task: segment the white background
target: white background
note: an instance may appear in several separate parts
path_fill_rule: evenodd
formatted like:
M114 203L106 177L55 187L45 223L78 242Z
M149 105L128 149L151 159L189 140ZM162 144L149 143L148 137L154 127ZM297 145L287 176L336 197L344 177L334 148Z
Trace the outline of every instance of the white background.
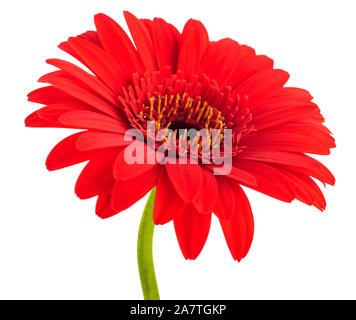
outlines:
M128 210L108 220L100 220L94 213L95 199L80 201L73 193L75 181L83 164L55 172L48 172L44 164L46 155L55 144L71 132L61 129L33 129L24 127L24 118L37 107L26 101L26 94L39 86L36 81L41 75L52 70L44 61L48 58L68 58L56 46L68 37L94 28L93 15L99 12L106 13L124 25L122 11L127 9L140 17L163 17L181 30L186 20L192 17L201 20L206 26L213 40L229 37L254 47L258 53L274 58L276 67L289 71L291 75L289 85L303 87L310 91L321 108L327 125L335 135L337 146L329 157L320 157L336 176L336 187L326 187L325 194L328 205L325 213L297 202L286 204L248 190L255 218L255 238L249 254L240 264L232 260L219 225L215 217L205 249L196 261L185 261L180 252L175 236L172 223L156 228L154 239L154 256L161 297L167 299L345 299L356 298L356 245L355 134L356 127L355 82L355 4L353 0L327 1L191 1L98 1L2 1L0 7L1 46L0 55L1 108L0 207L0 299L142 299L136 261L136 242L138 226L145 198Z

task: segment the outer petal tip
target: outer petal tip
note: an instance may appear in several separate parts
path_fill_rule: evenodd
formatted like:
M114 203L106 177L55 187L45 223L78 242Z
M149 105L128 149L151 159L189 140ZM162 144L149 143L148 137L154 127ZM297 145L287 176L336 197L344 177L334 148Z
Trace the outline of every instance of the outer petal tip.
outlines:
M193 205L189 205L183 212L174 218L174 225L177 238L181 251L185 259L189 259L193 260L197 258L201 252L204 246L208 236L210 228L211 222L211 214L204 215L199 213L195 210Z
M130 12L125 10L124 12L123 10L123 14L124 16L126 21L129 19L137 19L137 17Z

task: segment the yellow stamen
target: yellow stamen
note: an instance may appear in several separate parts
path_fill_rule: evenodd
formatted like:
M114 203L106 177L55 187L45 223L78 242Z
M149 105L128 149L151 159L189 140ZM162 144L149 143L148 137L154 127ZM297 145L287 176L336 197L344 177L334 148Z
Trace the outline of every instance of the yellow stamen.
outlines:
M155 98L153 97L152 96L149 100L150 106L150 112L149 114L152 119L152 114L154 106L154 102Z
M180 96L181 95L177 94L175 104L177 108L179 106Z
M190 110L187 117L186 118L188 121L191 117L193 112L193 109L190 109Z
M209 105L208 107L203 118L205 120L207 117L210 111L211 107Z
M194 112L194 117L196 115L200 107L201 101L200 99L197 104L196 108Z
M161 97L159 94L158 99L158 114L160 114L161 102Z
M196 120L199 121L200 121L202 115L205 109L207 104L206 105L206 101L203 105L203 106L200 111Z
M190 99L191 99L189 96L188 98L185 105L184 110L185 111L188 107L189 103L190 105Z

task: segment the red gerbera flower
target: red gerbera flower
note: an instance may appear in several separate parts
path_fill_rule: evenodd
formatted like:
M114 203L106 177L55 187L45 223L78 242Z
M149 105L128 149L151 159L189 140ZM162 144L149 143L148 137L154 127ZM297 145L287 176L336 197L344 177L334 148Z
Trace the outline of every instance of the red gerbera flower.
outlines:
M218 217L233 259L240 260L247 254L252 241L254 225L250 204L241 186L246 186L282 201L289 202L296 199L323 211L326 204L322 193L313 178L333 186L334 177L325 166L306 154L328 154L335 144L329 130L323 125L324 119L309 93L301 88L284 87L289 77L287 72L273 68L273 60L263 55L257 55L253 49L228 38L217 41L210 41L206 30L200 21L188 20L181 34L175 27L161 19L139 19L125 11L125 16L134 44L116 22L101 13L95 16L96 31L89 31L60 44L60 48L76 58L90 70L92 74L66 61L51 59L46 62L60 69L41 77L39 81L51 84L29 93L29 101L46 105L32 114L25 120L28 127L52 127L86 129L61 141L49 154L46 164L49 170L56 170L89 160L76 182L75 193L82 199L98 196L96 210L98 217L108 218L128 208L156 186L156 193L153 217L155 224L164 224L173 220L179 244L185 259L195 259L201 251L208 236L212 213ZM124 140L124 133L131 128L139 129L147 139L147 120L156 121L156 129L167 128L173 129L232 129L232 171L227 175L214 175L212 170L219 165L205 165L199 160L197 164L128 164L123 156L129 142Z

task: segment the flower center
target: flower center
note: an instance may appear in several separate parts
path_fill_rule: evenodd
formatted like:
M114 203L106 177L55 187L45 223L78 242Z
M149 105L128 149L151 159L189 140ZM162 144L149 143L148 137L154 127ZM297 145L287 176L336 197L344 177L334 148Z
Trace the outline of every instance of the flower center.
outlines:
M122 108L132 126L142 131L147 138L148 121L154 121L156 134L161 130L169 131L175 140L177 148L181 138L191 129L199 130L206 129L209 135L208 140L197 137L196 142L200 151L203 147L204 141L214 148L219 146L220 153L224 153L223 147L225 130L230 128L232 139L232 154L239 152L240 147L238 143L242 136L250 132L254 128L249 124L252 117L250 112L246 105L247 97L232 97L231 87L220 88L216 81L210 79L204 75L199 76L193 75L188 80L183 77L183 73L179 71L175 74L171 74L170 68L155 72L146 72L142 78L137 74L132 75L132 84L123 89L123 96L118 97Z
M143 124L148 120L152 120L156 121L156 132L161 129L168 128L175 131L181 129L189 129L193 128L199 130L205 128L207 129L212 128L222 130L225 128L224 118L221 115L222 112L213 107L208 105L207 101L202 102L202 97L199 96L194 98L185 93L181 97L180 93L167 95L167 93L163 96L159 95L148 98L148 105L143 104L139 113L138 118Z

